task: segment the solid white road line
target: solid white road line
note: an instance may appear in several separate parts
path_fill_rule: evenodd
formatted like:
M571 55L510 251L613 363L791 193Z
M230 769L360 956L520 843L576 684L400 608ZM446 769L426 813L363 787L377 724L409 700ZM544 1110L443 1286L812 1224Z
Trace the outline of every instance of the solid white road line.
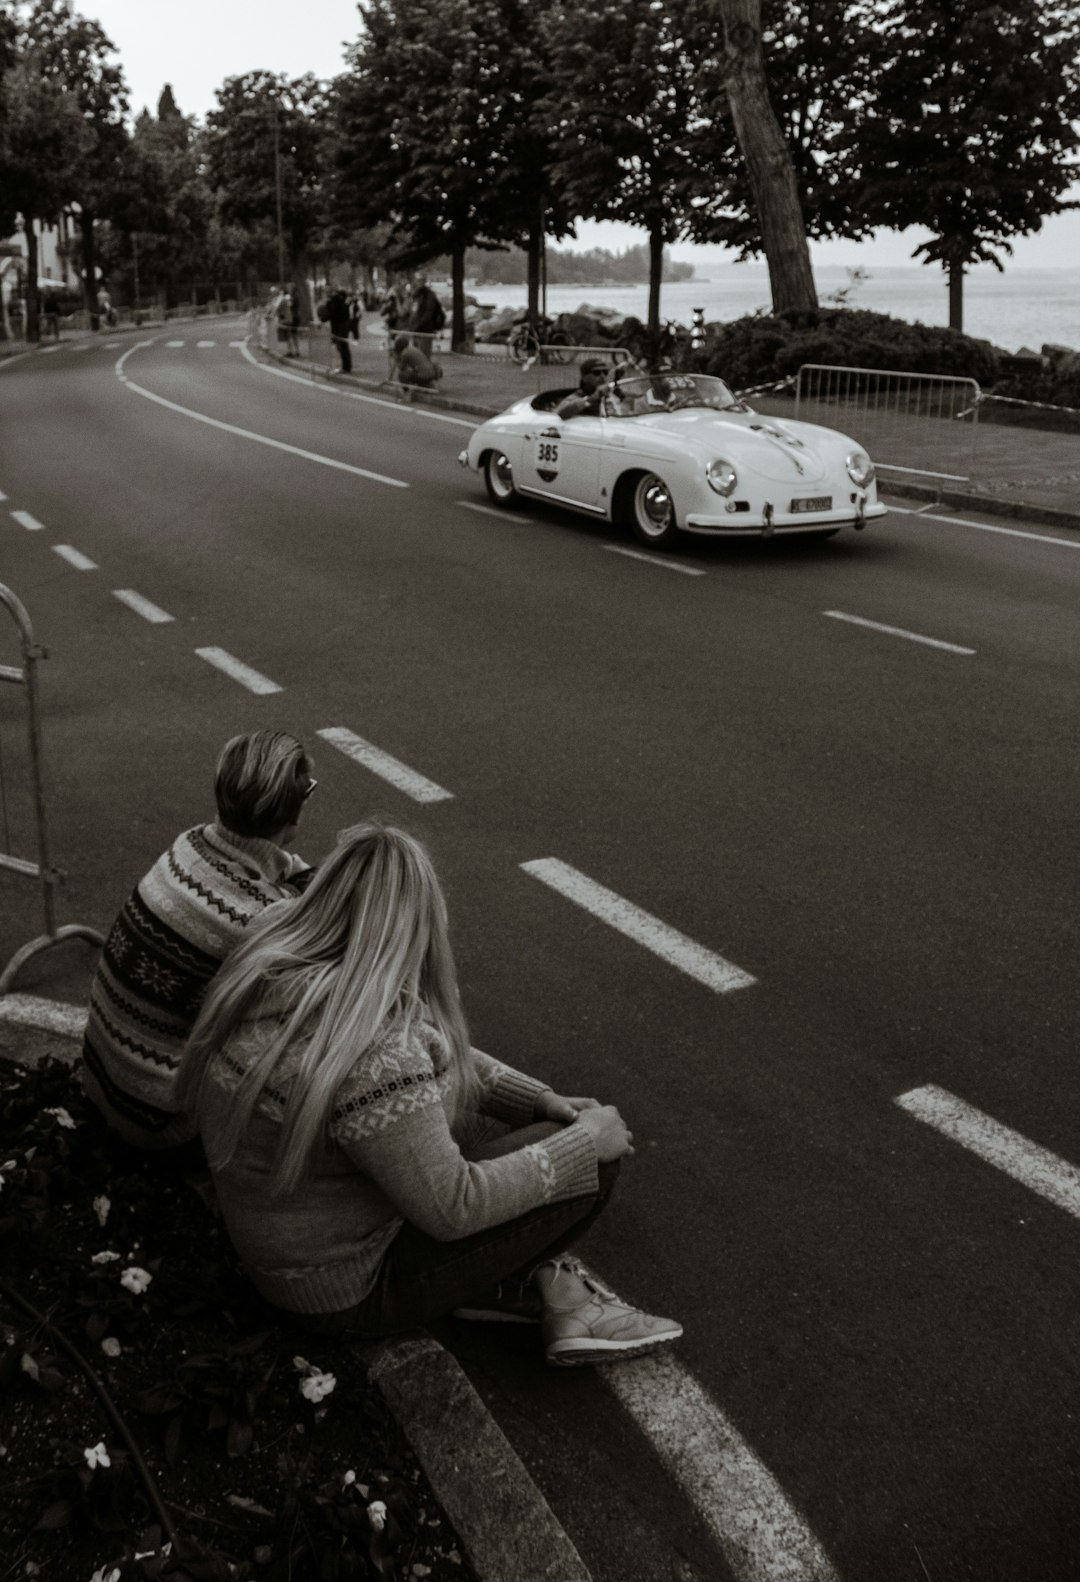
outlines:
M217 647L205 647L194 650L196 654L244 686L257 695L266 695L283 691L281 687L231 655L226 651Z
M336 747L348 757L394 785L417 802L428 803L452 799L451 793L345 728L334 727L317 730L316 734Z
M127 589L112 590L114 597L148 621L156 624L172 622L175 618L134 590Z
M84 571L98 570L97 564L73 546L62 544L57 544L52 546L55 553L77 569Z
M10 513L13 519L29 531L43 531L45 526L28 512L20 510L15 510Z
M741 1582L839 1582L838 1574L821 1545L772 1475L694 1378L670 1355L663 1353L600 1371L604 1382L650 1441L657 1454L690 1499L725 1556L733 1575Z
M81 1038L87 1021L87 1008L25 994L9 993L0 996L0 1019L18 1025L59 1033L72 1038Z
M1080 535L1071 539L1066 539L1039 533L963 519L927 511L925 515L911 511L904 505L893 505L890 509L911 515L920 514L924 520L960 526L984 532L1039 542L1059 547L1065 547L1075 550L1080 549Z
M961 655L974 655L976 650L929 637L906 630L877 622L840 611L827 610L822 612L824 616L877 631L884 634L894 636Z
M895 1102L900 1108L959 1144L1021 1184L1076 1217L1080 1218L1080 1169L1007 1127L940 1087L929 1085L899 1095Z
M933 478L964 483L968 481L967 475L956 475L909 467L897 464L890 464L878 461L875 465L877 469L892 472L904 473L914 476Z
M716 993L725 993L751 985L756 981L754 977L560 860L549 857L524 863L522 869Z
M481 420L458 417L421 406L369 395L327 382L315 381L311 376L292 372L260 361L251 351L247 343L242 343L240 348L245 359L262 372L301 384L307 388L383 407L400 412L452 425L475 429Z
M603 544L604 549L638 560L661 569L665 569L691 576L702 576L706 574L703 569L690 567L671 561L662 559L650 553L637 551L623 546L612 544Z
M145 342L132 347L116 364L117 376L130 390L170 410L215 428L327 467L394 487L405 488L411 487L407 482L336 460L219 420L173 402L135 383L122 371L124 362L133 352L153 343Z

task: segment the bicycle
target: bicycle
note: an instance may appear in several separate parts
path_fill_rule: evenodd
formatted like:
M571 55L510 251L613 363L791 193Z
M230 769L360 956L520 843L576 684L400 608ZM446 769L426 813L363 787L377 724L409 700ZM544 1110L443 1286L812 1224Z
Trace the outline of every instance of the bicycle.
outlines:
M517 320L507 342L507 351L512 361L520 365L539 360L543 363L565 364L571 361L573 355L571 338L566 331L558 327L556 321L548 317L539 316L533 321L526 315Z

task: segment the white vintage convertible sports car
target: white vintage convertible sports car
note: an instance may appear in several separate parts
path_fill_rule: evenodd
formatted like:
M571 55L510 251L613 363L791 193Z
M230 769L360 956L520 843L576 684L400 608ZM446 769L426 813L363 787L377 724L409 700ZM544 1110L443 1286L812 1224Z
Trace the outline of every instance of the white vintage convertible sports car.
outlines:
M859 528L887 511L877 500L874 465L868 455L852 440L834 430L805 422L763 417L734 395L722 380L705 374L633 374L603 386L596 411L560 418L554 410L572 391L557 389L518 402L477 428L458 460L483 473L490 498L503 508L517 504L522 497L543 499L606 520L628 522L637 538L651 548L669 547L680 534L736 535L809 534L827 538L844 526Z

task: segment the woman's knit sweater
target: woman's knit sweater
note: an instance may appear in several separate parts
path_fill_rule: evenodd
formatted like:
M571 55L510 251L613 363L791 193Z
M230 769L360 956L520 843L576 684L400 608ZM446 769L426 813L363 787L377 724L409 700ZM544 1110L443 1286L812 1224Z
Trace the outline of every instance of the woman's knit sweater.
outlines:
M406 1220L437 1240L452 1241L509 1220L543 1204L597 1191L597 1155L589 1133L576 1123L539 1142L492 1160L470 1161L461 1151L480 1114L520 1127L532 1121L535 1099L547 1086L474 1049L470 1055L477 1078L477 1108L454 1123L456 1081L442 1036L428 1022L415 1023L407 1036L389 1031L361 1054L335 1096L323 1148L292 1193L271 1197L269 1179L284 1110L306 1040L294 1043L279 1060L232 1158L223 1168L213 1165L221 1128L242 1076L282 1025L276 1015L246 1022L210 1063L203 1091L201 1131L229 1236L254 1285L271 1304L297 1313L331 1313L353 1307L370 1292L389 1246Z

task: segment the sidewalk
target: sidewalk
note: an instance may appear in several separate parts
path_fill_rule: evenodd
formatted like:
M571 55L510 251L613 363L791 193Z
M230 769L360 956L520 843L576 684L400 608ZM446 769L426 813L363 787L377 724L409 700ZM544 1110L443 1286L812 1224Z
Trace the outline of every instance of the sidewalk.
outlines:
M429 1335L417 1333L356 1348L372 1387L377 1390L405 1436L480 1582L590 1582L590 1574L526 1469L455 1359ZM77 1061L86 1017L84 1008L12 992L0 997L0 1059L31 1067L50 1057L69 1063Z
M915 424L909 438L891 429L887 454L873 454L880 467L878 488L883 494L956 508L994 513L1056 526L1080 528L1080 432L1073 434L991 420L985 415L977 432L973 476L963 483L937 482L903 474L924 465L922 440ZM385 333L363 326L358 341L351 341L353 374L341 375L330 347L300 339L307 356L285 360L272 343L262 354L315 379L332 378L363 387L382 389L388 396L487 419L521 398L558 385L575 386L577 381L575 366L517 366L502 345L478 346L474 354L436 353L445 373L436 390L406 393L389 383ZM792 400L767 395L751 398L751 404L765 415L792 418Z

